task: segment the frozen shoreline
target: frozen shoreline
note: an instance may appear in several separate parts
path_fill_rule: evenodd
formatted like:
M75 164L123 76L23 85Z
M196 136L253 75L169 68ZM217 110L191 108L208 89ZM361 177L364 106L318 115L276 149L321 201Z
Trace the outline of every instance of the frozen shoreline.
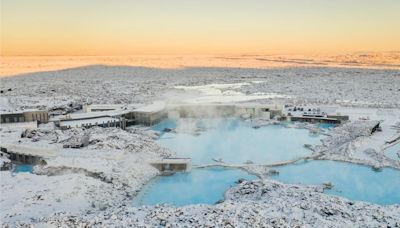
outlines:
M149 133L140 127L127 130L94 128L88 130L74 129L63 131L54 129L52 125L43 125L37 130L31 131L28 137L20 138L22 130L0 130L1 139L8 142L42 146L54 146L73 145L85 134L90 134L90 145L81 149L61 149L57 157L48 161L48 165L34 171L42 175L22 174L11 174L7 171L1 172L1 219L4 225L16 226L19 221L25 224L58 225L87 224L100 226L109 225L143 224L160 225L168 224L205 225L229 225L246 226L246 220L268 225L343 226L349 225L362 226L386 225L399 226L400 210L398 205L382 206L346 200L339 197L322 194L319 187L286 185L267 180L247 182L228 190L226 202L216 205L201 205L178 208L163 206L137 208L127 205L140 188L159 172L144 161L169 156L172 152L160 147ZM350 123L339 127L331 132L323 146L314 148L314 155L324 159L345 161L379 167L400 168L400 163L385 157L383 150L386 141L399 133L390 127L400 121L400 91L396 91L395 85L400 83L400 71L327 68L272 69L240 69L198 68L163 70L144 68L98 66L73 69L54 72L32 73L22 77L0 79L3 88L13 88L3 95L11 100L9 105L21 108L45 107L55 113L68 112L85 103L129 103L138 102L147 103L161 97L171 101L178 99L182 94L181 90L168 91L176 86L202 86L213 83L230 83L234 86L217 87L209 98L237 95L241 97L253 94L278 94L283 96L267 97L257 102L285 102L298 104L341 105L340 112L352 118ZM357 126L358 119L367 116L373 121L385 120L381 123L383 131L370 136ZM254 189L250 194L237 192L247 188L250 183L254 183ZM198 91L191 91L186 98L191 99L198 96ZM303 208L300 202L312 202L311 208ZM258 196L262 188L270 189L266 195ZM252 172L261 173L269 170L253 168ZM16 192L24 199L17 201ZM292 202L296 209L291 209L291 204L283 202ZM247 195L250 199L240 200ZM204 213L211 217L204 219ZM242 216L238 216L243 211L247 212ZM305 214L310 219L304 220ZM295 210L294 214L286 213ZM256 201L261 199L264 204ZM259 210L260 214L252 211Z

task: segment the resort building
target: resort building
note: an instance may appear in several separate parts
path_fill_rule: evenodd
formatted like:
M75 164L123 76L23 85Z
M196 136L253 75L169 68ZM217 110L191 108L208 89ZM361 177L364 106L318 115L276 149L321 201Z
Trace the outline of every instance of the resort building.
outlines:
M43 110L26 110L22 113L24 114L25 122L38 121L38 123L48 123L49 121L49 116L47 111Z
M295 121L312 122L329 123L338 124L344 121L349 120L349 116L339 114L334 112L338 109L335 107L321 107L299 106L285 106L283 109L283 114L286 118L287 121Z
M191 159L189 158L168 158L164 159L153 161L150 162L151 165L159 170L159 171L164 172L177 172L182 171L187 172L191 171Z
M88 128L95 126L106 127L117 127L125 129L128 124L127 119L123 116L132 111L128 110L115 110L111 111L93 112L85 113L69 114L67 115L57 116L51 119L55 124L62 129L67 129L75 127L79 127Z
M62 129L66 129L74 127L82 127L87 128L95 126L106 127L118 127L124 129L128 126L136 124L151 125L157 123L168 116L164 102L156 102L147 106L135 104L125 105L89 105L84 107L85 113L81 113L71 114L53 117L51 121L55 122L56 125Z
M23 113L22 111L20 112L4 112L0 113L1 120L0 123L12 123L25 122L25 118Z
M0 115L0 123L15 123L28 122L32 122L36 121L39 123L47 123L49 120L48 112L44 110L26 110L22 111L6 112L1 112Z
M165 102L158 101L146 106L134 104L130 105L114 105L110 104L102 105L91 105L85 106L85 113L70 114L66 115L53 117L50 121L54 121L56 125L62 129L67 129L77 127L89 128L94 126L107 127L118 127L124 129L128 126L138 124L149 126L156 124L165 118L208 118L231 117L253 118L272 119L292 121L318 122L327 123L339 123L348 120L349 116L344 116L339 113L335 113L336 107L330 107L286 106L278 104L240 103L208 103L196 104L180 103L167 106ZM22 115L17 115L13 118L26 118Z
M149 126L157 123L168 116L168 114L166 108L166 104L163 102L154 102L153 104L146 106L140 107L134 110L133 110L131 114L127 114L126 116L132 120L136 124L140 124Z
M282 116L282 105L272 104L259 104L249 103L245 103L243 104L239 104L235 106L236 108L236 114L239 116L246 116L246 115L252 118L256 118L271 119Z
M86 128L90 128L95 126L102 127L117 127L123 129L125 129L127 124L126 123L126 119L124 118L103 117L97 117L99 118L80 119L74 120L63 120L59 122L58 126L63 130L72 128L77 127Z
M84 105L83 108L84 112L88 113L91 112L101 112L105 111L124 110L132 110L142 106L143 105L137 104L128 104L130 105L122 104L93 104L89 105Z

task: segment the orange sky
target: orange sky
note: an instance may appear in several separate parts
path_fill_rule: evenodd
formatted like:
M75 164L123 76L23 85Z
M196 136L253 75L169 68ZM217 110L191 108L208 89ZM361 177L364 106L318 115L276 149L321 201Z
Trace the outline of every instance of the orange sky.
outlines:
M309 54L346 53L360 51L385 51L400 50L400 0L330 0L248 0L205 0L199 1L181 0L49 0L1 0L1 56L24 55L97 55L202 54Z

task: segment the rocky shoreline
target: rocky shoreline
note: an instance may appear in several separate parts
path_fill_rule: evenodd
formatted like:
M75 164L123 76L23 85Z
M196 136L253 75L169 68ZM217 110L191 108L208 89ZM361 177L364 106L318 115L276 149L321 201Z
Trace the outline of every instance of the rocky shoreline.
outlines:
M214 227L325 227L378 227L382 226L389 227L400 227L400 205L382 206L361 202L355 202L339 197L323 194L323 188L319 186L289 185L265 179L253 181L245 181L227 192L225 201L215 205L194 205L182 207L171 207L166 205L135 207L126 206L105 211L95 215L75 216L61 213L47 218L42 218L37 221L38 225L58 227L62 226L85 227L122 227L126 226L145 227L185 227L189 226Z

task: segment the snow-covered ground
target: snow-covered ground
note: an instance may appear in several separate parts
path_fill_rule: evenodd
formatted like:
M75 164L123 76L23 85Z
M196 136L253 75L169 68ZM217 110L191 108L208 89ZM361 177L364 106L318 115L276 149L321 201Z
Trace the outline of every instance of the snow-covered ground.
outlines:
M18 75L25 73L35 72L52 71L91 65L129 66L152 67L168 69L190 67L201 67L205 68L214 67L223 67L256 68L267 69L265 68L300 67L334 67L357 68L362 67L372 69L400 69L400 52L395 52L350 53L338 55L238 55L234 56L222 55L202 55L168 56L164 55L160 56L63 56L2 56L0 77Z
M226 201L216 205L200 205L177 208L162 206L135 208L130 203L132 198L142 186L160 173L145 161L169 156L174 153L160 147L154 140L157 136L144 128L132 127L125 130L113 128L72 129L61 131L49 123L32 130L1 128L1 142L44 147L53 146L58 148L57 156L48 159L43 167L35 167L35 174L0 172L1 182L0 209L2 225L31 224L61 226L95 225L100 226L124 226L128 224L135 226L181 225L194 226L247 226L251 225L268 226L368 226L400 226L400 205L382 206L351 201L322 193L321 187L289 185L274 182L268 179L244 183L228 191ZM298 105L315 105L338 106L341 113L350 115L351 121L329 132L323 148L313 148L315 153L321 153L323 159L342 160L376 166L388 166L399 168L399 164L384 156L385 141L399 135L398 128L393 127L400 119L400 71L344 68L280 68L274 69L232 68L199 68L162 69L138 67L106 66L88 66L51 72L31 73L21 76L0 79L2 93L1 108L45 108L54 114L72 112L85 104L140 103L150 103L155 100L164 100L168 102L181 101L183 96L189 102L224 102L256 100L261 103L286 103ZM367 122L381 121L382 131L371 135L365 133ZM72 149L81 145L83 137L89 137L89 145L78 149ZM361 124L359 119L369 119Z
M176 86L203 86L209 84L242 84L231 88L214 88L226 94L239 93L243 95L276 95L265 98L265 102L276 100L298 104L331 104L354 107L400 108L400 88L400 70L379 70L332 68L290 68L268 69L216 68L195 68L165 69L119 66L88 66L51 72L31 73L18 77L0 78L0 86L4 91L3 96L9 97L9 104L20 108L48 108L51 113L57 113L74 110L83 104L94 103L100 104L127 103L148 103L152 100L177 99L182 99L181 90L170 90ZM198 97L198 92L192 91L189 96L185 92L185 99Z
M41 219L38 224L49 226L92 226L105 227L114 226L123 227L127 226L142 227L261 227L378 227L383 225L393 227L399 227L400 205L381 206L360 202L353 202L339 197L323 194L322 186L306 186L282 184L271 180L257 180L255 181L246 181L226 192L226 201L215 205L194 205L182 207L157 206L135 207L122 207L112 211L105 211L95 215L81 216L75 216L67 214L58 214L48 218Z

